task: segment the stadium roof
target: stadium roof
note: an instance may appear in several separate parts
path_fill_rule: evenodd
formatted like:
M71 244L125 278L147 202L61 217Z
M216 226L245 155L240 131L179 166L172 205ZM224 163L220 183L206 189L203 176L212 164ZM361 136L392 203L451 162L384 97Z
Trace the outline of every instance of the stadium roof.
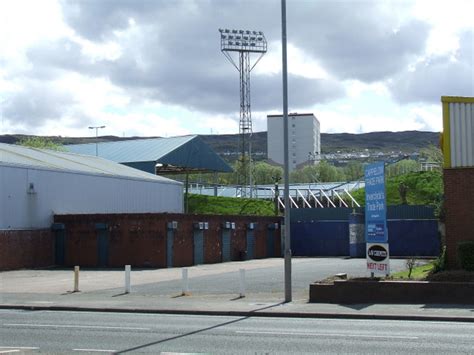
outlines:
M96 175L102 175L144 180L142 179L174 184L182 184L173 180L158 176L125 166L99 157L82 155L44 149L31 148L17 145L13 145L0 143L0 165L23 167L32 167L42 169L61 171L66 171Z
M232 168L196 135L178 137L141 139L110 142L103 142L86 144L68 145L64 146L68 151L81 154L92 155L96 155L96 148L99 157L103 158L151 173L159 173L212 172L232 172Z

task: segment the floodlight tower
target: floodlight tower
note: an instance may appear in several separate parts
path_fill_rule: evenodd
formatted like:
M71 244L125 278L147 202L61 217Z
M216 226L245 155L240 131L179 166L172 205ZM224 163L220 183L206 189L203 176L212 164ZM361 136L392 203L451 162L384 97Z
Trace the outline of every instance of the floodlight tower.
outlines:
M240 75L240 110L239 133L240 159L242 166L242 173L239 177L239 184L244 185L248 182L250 186L250 198L252 194L251 181L251 147L252 125L251 111L250 88L250 73L263 56L267 51L267 43L264 35L262 31L219 29L221 40L221 51L231 63L238 71ZM256 61L252 64L250 58L252 53L257 55ZM245 189L242 189L242 195L246 194Z

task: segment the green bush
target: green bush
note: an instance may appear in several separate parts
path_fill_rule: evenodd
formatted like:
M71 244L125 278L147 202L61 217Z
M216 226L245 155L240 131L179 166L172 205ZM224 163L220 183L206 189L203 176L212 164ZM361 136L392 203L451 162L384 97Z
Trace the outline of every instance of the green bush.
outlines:
M432 274L440 272L445 270L446 266L446 247L444 246L440 254L437 259L433 262L433 268L431 272Z
M458 255L461 266L464 270L469 271L474 271L474 241L466 241L464 242L460 242L458 245Z

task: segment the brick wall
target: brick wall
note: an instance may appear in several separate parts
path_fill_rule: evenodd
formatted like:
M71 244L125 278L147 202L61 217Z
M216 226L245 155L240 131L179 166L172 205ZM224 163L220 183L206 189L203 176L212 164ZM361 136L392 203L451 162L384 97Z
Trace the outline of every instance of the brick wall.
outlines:
M177 267L194 265L194 257L193 222L208 222L209 228L203 231L204 241L204 263L217 263L222 261L222 223L227 221L234 222L236 227L231 233L231 260L241 260L241 251L247 250L246 237L248 223L256 223L255 238L255 258L261 258L266 257L266 241L268 224L282 221L280 217L262 217L203 215L168 214L96 214L92 215L55 215L55 223L61 223L65 225L66 242L65 265L70 266L77 265L91 267L98 266L98 239L96 227L97 223L106 224L108 236L108 267L122 267L128 263L136 267L167 267L167 222L178 221L178 228L174 231L173 250L173 266ZM275 255L280 255L280 229L274 232Z
M8 270L26 268L37 268L50 266L54 264L54 246L52 233L48 230L5 230L0 232L0 270Z
M457 246L459 242L469 240L474 241L474 168L458 168L454 169L444 169L445 217L446 239L447 260L449 268L459 268L459 263L457 257Z

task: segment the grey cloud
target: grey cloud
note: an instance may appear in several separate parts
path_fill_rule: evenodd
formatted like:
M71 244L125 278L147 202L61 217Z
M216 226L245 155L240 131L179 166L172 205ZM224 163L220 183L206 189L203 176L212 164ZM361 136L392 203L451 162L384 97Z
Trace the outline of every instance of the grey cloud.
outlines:
M395 99L402 103L417 102L426 102L439 103L440 97L445 95L458 96L474 96L474 66L473 49L474 35L472 31L463 33L460 38L460 47L454 59L449 56L438 56L429 58L416 66L414 71L407 70L397 75L390 84L390 89Z
M60 118L69 110L74 103L72 96L53 87L29 81L28 85L25 85L23 90L7 97L4 103L4 107L3 114L6 119L13 123L22 123L32 127L38 127L42 125L44 121Z
M30 78L47 79L53 79L58 76L64 71L73 71L87 75L101 75L102 69L100 63L96 63L86 57L82 53L82 48L79 44L68 39L63 39L56 41L52 41L42 42L28 49L27 53L27 57L33 66L27 74Z
M218 28L224 27L263 30L269 42L280 42L280 2L269 1L161 0L134 1L130 0L98 1L65 0L62 5L65 20L77 34L93 42L114 41L122 47L122 56L115 61L105 60L93 62L82 54L80 45L69 40L38 44L27 53L34 71L27 74L34 78L53 79L63 71L75 71L85 75L104 77L127 91L133 100L150 99L205 112L218 112L227 113L239 111L238 73L220 53ZM357 2L358 7L347 1L298 2L288 2L288 40L303 50L307 55L321 64L336 79L316 80L295 76L289 77L290 101L291 107L303 107L340 98L346 94L338 80L350 78L369 81L385 79L405 67L410 58L423 50L427 32L426 24L410 21L394 31L396 23L392 16L381 10L376 1ZM252 108L261 111L281 108L281 75L251 75ZM132 17L135 23L132 31L130 23ZM51 115L46 109L44 113L39 116ZM49 110L57 110L63 106L59 105Z
M335 76L342 79L356 79L367 82L382 80L394 74L405 66L417 55L423 52L428 35L429 27L426 23L413 20L398 26L396 18L381 7L391 3L376 1L359 1L355 4L351 1L331 1L330 5L326 2L308 4L308 9L293 13L292 22L295 26L290 28L289 39L309 53L315 58L329 71Z

